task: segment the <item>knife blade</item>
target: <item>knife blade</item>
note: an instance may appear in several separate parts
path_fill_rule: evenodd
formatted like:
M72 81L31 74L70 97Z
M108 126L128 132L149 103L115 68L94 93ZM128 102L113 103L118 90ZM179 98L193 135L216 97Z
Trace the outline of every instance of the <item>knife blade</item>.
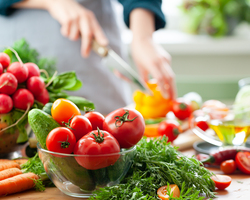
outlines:
M114 66L111 69L116 76L117 74L117 70L122 76L126 77L123 79L135 85L144 92L150 95L153 95L151 90L149 88L146 83L131 66L126 62L113 50L111 48L102 46L95 41L97 40L93 40L92 45L92 49L100 56L104 58L105 57L109 56L111 57L113 61L114 61L119 64ZM119 76L118 76L119 78L121 77Z

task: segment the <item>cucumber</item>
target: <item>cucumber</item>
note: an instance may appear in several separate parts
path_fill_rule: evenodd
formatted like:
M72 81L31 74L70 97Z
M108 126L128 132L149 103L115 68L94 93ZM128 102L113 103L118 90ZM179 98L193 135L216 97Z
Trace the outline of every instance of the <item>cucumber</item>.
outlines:
M56 169L62 173L62 175L74 184L80 187L82 190L87 191L91 191L95 189L95 184L93 179L90 174L89 170L86 169L79 165L76 161L74 157L56 157L52 155L48 154L49 159L50 157L50 161L56 168ZM60 125L48 114L42 110L36 109L32 109L28 114L28 120L31 127L40 145L43 149L47 149L46 146L46 138L50 131L55 128L60 127Z
M43 111L39 109L32 109L28 114L28 121L38 141L42 148L47 149L46 144L46 139L49 132L55 128L60 127L60 124L55 121L50 115Z
M51 115L51 109L53 104L54 103L50 102L46 104L45 105L42 109L43 111L50 115Z

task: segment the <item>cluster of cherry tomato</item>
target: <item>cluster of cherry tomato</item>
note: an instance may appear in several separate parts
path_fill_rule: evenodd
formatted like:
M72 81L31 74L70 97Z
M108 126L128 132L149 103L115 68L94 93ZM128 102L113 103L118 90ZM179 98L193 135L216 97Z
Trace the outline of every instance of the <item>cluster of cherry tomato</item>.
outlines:
M80 155L82 156L75 156L76 161L82 166L87 169L94 170L106 167L115 163L119 157L120 148L130 148L137 144L143 135L145 127L145 123L141 114L134 109L124 108L120 108L110 113L105 117L100 113L96 111L89 111L82 115L77 106L72 102L66 99L57 99L53 104L51 110L51 116L62 126L52 130L47 136L46 143L48 150L59 153ZM56 156L63 156L61 155L55 155Z
M49 100L49 94L46 89L44 81L40 77L40 73L39 68L36 64L32 63L26 63L24 64L20 62L13 62L12 64L9 55L3 52L0 52L0 114L8 113L14 108L25 110L32 107L35 99L45 105Z

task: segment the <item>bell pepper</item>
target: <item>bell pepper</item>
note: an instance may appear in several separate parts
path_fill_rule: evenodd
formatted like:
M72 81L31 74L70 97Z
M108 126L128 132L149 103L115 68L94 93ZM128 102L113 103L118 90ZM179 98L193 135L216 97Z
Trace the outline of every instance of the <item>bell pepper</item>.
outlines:
M145 93L139 90L136 90L134 93L133 97L135 104L135 109L139 111L143 116L146 119L152 118L156 118L165 117L167 113L171 110L172 106L172 102L170 99L166 99L162 96L160 91L158 88L156 83L147 83L153 94L152 96Z

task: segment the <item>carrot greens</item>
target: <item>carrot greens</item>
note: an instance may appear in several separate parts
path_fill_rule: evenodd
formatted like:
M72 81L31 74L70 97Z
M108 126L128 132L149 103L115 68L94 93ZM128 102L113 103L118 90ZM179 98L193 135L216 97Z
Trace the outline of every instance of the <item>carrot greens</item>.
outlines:
M118 199L122 200L133 199L159 199L156 192L159 187L169 184L177 184L181 191L181 196L178 198L171 198L174 199L187 199L185 200L203 199L206 197L214 198L216 195L212 192L215 188L214 183L211 179L212 174L210 171L203 167L201 163L193 157L189 158L185 156L169 143L167 141L167 137L160 139L156 138L149 141L144 137L137 145L137 152L134 159L134 162L128 173L121 183L115 186L102 188L94 192L94 196L91 197L92 200L97 199L107 200Z

